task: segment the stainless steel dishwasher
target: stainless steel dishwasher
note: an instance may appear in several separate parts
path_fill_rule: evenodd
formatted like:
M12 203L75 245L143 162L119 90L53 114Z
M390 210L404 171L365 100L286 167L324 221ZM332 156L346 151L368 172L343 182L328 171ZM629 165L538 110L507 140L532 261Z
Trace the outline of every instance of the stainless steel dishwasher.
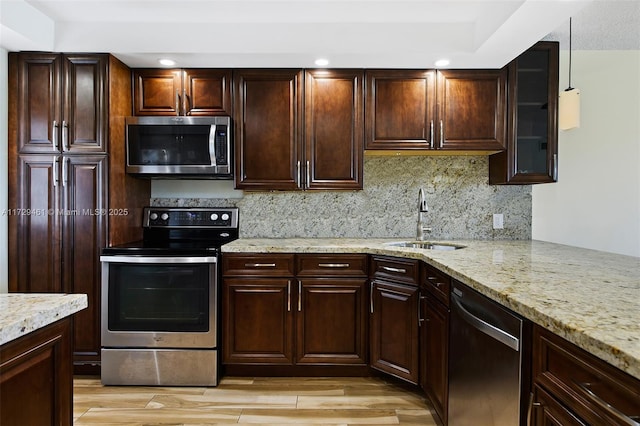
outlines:
M452 287L451 296L448 422L449 426L477 425L486 426L516 426L524 423L527 392L523 392L523 374L525 361L522 348L524 320L510 311L470 288L454 281Z

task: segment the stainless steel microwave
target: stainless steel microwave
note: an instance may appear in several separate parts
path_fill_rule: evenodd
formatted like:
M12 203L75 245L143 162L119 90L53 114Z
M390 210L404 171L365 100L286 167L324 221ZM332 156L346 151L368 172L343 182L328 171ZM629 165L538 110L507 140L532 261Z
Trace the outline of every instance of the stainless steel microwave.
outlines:
M126 172L140 177L159 178L232 179L233 164L231 134L231 118L227 116L197 117L126 117Z

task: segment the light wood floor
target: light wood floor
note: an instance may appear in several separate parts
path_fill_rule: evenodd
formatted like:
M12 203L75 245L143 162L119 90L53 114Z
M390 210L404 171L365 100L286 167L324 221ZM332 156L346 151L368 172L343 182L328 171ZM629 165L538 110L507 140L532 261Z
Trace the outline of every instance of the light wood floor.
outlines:
M158 387L102 386L98 378L77 377L74 381L74 425L117 425L121 426L241 424L264 425L326 425L417 425L432 426L437 424L433 419L428 403L422 395L399 385L377 378L224 378L217 387Z

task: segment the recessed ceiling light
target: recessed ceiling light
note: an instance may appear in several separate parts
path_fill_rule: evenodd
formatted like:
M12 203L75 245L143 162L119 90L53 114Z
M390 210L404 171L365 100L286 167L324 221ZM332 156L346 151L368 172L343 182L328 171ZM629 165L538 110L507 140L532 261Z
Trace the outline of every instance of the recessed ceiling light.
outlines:
M315 60L315 65L320 66L325 66L329 64L329 60L328 59L320 58Z
M164 66L173 66L177 63L174 60L166 58L159 59L159 63Z
M450 64L450 61L447 59L440 59L436 61L435 64L436 67L442 67L446 66Z

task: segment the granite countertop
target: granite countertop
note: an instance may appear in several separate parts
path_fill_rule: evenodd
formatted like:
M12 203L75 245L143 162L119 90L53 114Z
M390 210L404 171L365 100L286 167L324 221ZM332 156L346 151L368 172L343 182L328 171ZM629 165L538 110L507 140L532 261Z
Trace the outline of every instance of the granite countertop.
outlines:
M58 294L54 293L38 294L8 293L10 294L0 294L0 345L2 345L73 314L88 307L87 294Z
M640 258L538 241L450 241L467 247L453 252L395 247L385 244L397 240L381 239L346 239L300 238L296 239L240 239L223 246L221 252L270 253L356 253L379 254L419 259L432 265L474 289L635 377L640 379Z

